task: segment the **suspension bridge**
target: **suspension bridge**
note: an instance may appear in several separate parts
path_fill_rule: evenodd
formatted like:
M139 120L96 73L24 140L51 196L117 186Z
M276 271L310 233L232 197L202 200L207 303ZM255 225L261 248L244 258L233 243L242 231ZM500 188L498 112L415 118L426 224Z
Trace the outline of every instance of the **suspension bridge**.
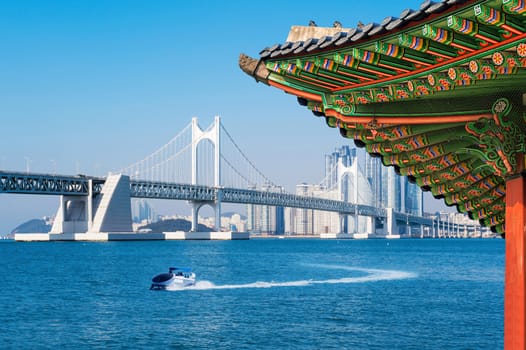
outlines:
M344 234L342 222L351 216L356 222L360 216L369 221L369 230L374 231L376 219L382 221L384 235L397 235L398 225L419 226L422 231L442 232L446 230L445 222L427 217L394 211L390 208L383 208L360 202L358 195L358 175L345 178L350 181L355 193L354 201L324 198L287 193L282 187L275 184L258 169L237 144L217 116L208 129L202 129L195 118L173 138L157 150L139 161L104 177L81 175L72 176L0 171L0 193L51 195L60 195L60 204L50 233L33 235L19 234L14 238L20 240L65 240L148 239L204 239L208 238L234 239L235 233L221 234L221 203L228 203L318 210L338 213L339 221L338 234ZM142 234L132 233L131 198L144 198L188 201L192 210L192 228L190 233L176 233ZM199 211L205 205L212 207L215 214L215 236L197 234ZM321 185L327 192L334 191L334 187L341 188L343 179L332 180L330 186L326 180L334 177L329 173ZM447 232L474 231L474 228L448 223ZM248 234L238 234L237 238L247 238Z

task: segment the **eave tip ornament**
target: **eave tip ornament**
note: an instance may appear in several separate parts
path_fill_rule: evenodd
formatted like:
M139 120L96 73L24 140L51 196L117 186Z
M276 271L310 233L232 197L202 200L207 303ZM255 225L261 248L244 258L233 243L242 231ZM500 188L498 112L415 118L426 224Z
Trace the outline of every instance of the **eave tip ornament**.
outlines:
M241 53L239 57L238 64L242 71L249 75L254 77L258 82L262 82L268 85L268 77L270 73L267 69L264 64L260 64L260 61L253 58L242 53Z

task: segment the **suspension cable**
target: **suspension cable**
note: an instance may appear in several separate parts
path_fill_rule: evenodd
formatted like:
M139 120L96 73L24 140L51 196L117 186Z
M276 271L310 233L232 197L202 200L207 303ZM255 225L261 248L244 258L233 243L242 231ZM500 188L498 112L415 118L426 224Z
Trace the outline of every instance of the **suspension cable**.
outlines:
M244 159L252 168L252 169L256 171L258 175L260 175L265 181L273 186L280 187L277 185L262 173L248 158L236 143L233 139L232 137L226 129L221 123L220 125L222 130L223 130L236 149L241 155Z

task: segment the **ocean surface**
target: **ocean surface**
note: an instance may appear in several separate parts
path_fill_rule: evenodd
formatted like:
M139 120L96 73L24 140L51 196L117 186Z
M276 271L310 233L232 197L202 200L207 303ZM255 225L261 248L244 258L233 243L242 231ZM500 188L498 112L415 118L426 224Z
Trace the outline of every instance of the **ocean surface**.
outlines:
M504 239L477 240L430 239L396 240L252 239L248 241L173 241L85 243L81 242L65 242L29 243L0 241L0 349L419 349L503 349ZM195 287L169 291L149 291L151 277L167 270L169 266L192 267L199 280Z

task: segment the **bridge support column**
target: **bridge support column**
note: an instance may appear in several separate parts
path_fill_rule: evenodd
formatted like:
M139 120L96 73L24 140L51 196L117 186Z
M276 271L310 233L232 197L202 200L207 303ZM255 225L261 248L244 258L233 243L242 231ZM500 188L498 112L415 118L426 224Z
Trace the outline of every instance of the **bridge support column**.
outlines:
M88 231L88 223L89 219L87 215L87 208L90 206L88 202L92 199L88 196L70 196L62 195L60 198L60 204L51 229L50 233L56 234L69 233L82 233Z
M205 205L210 205L214 211L215 225L214 230L220 233L221 229L221 204L220 200L215 202L201 201L190 201L191 209L192 222L191 223L191 232L198 232L199 228L198 226L199 210Z
M523 173L519 177L507 180L506 185L506 228L505 226L506 254L505 285L504 312L504 348L507 350L526 350L526 274L525 270L526 248L526 179Z
M369 217L366 217L366 233L369 234L374 234L375 232L375 218L371 216L367 216Z
M342 234L346 233L345 231L344 224L345 216L347 216L341 213L338 213L338 233Z
M387 237L388 236L398 236L399 234L395 216L394 209L392 208L386 208L386 212L387 216L386 221L386 228L385 228Z
M93 180L89 179L91 180L88 180L88 190L87 211L87 228L88 232L92 230L94 213L93 198ZM131 204L131 199L130 201L130 206Z
M90 229L91 233L118 232L132 232L131 204L130 191L130 180L129 176L121 175L108 175L100 195L96 197L93 203L93 222Z
M199 210L202 206L204 204L200 202L190 201L191 209L192 222L191 223L191 232L197 232L198 230L198 218Z
M215 204L215 228L217 232L220 232L221 230L221 200L222 194L221 189L218 189L217 192L217 196Z
M50 233L56 234L69 233L88 233L123 232L132 232L131 206L130 195L130 181L128 176L120 175L109 175L106 179L105 183L100 194L93 199L92 186L94 185L90 179L89 184L90 188L87 196L61 196L61 202L52 228Z

